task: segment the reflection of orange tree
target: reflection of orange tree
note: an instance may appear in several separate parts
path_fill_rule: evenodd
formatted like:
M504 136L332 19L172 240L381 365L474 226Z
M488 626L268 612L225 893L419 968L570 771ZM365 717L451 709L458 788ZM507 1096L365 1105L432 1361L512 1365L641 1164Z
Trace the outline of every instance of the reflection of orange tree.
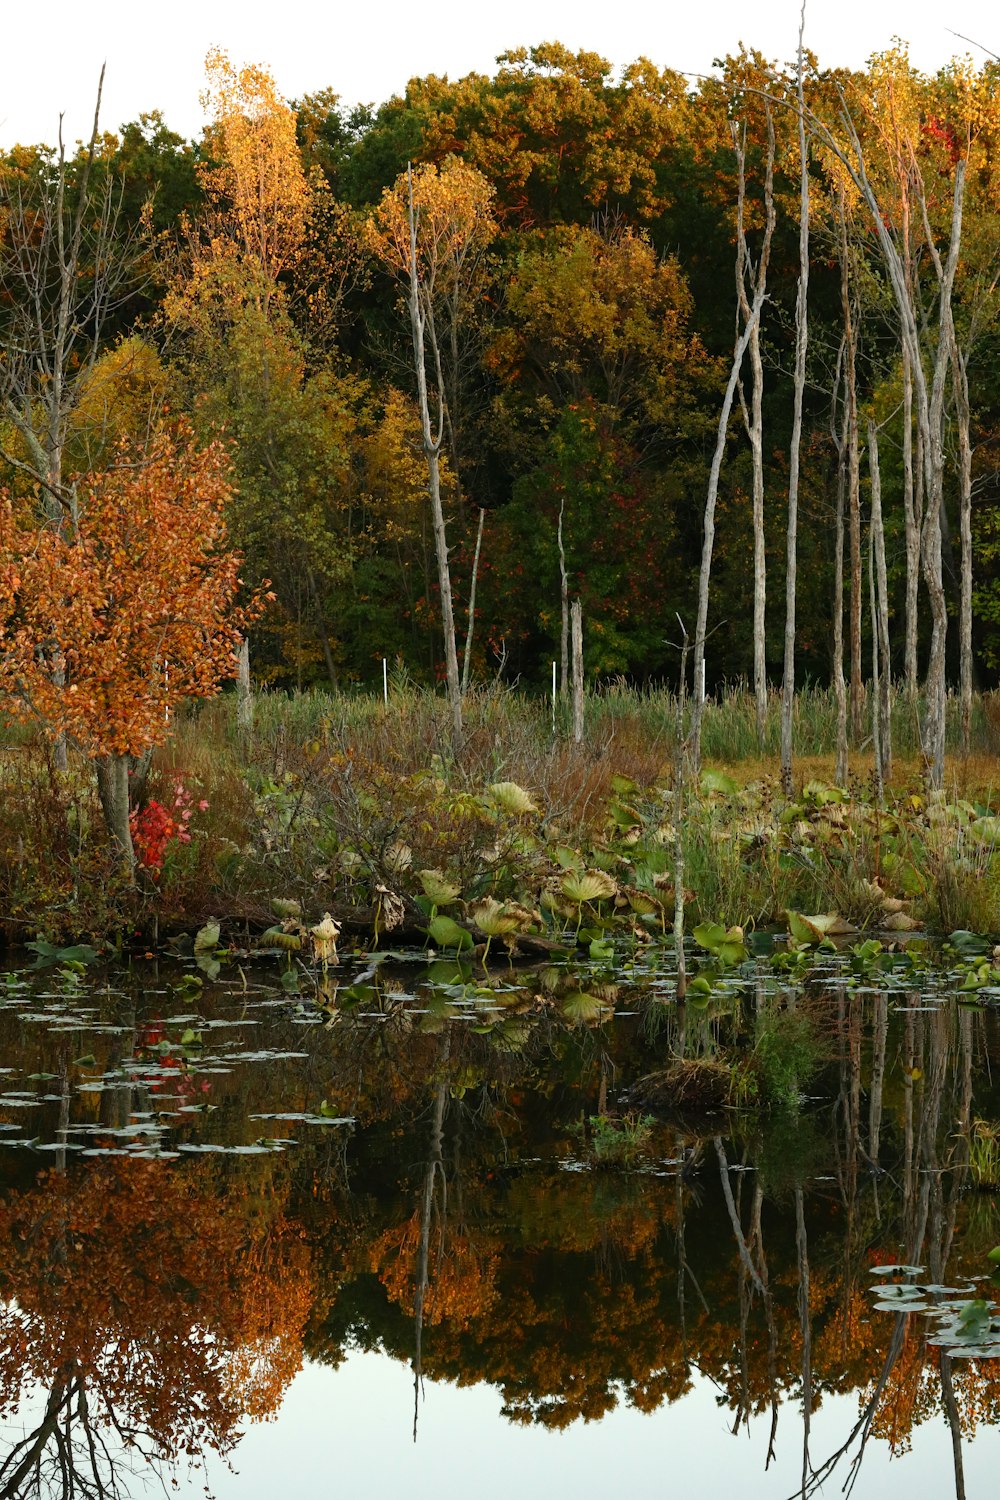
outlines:
M873 1434L889 1442L894 1455L910 1451L913 1429L938 1414L941 1408L941 1350L927 1343L927 1328L918 1315L910 1315L905 1333L902 1351L887 1381L872 1428ZM980 1423L995 1425L1000 1421L1000 1360L958 1360L950 1369L961 1434L971 1439ZM860 1400L863 1408L874 1392L874 1383L870 1389L862 1390Z
M456 1331L463 1331L490 1311L496 1299L495 1279L499 1256L499 1245L477 1231L446 1232L438 1253L432 1250L428 1293L422 1311L427 1325L447 1323ZM402 1227L394 1226L382 1232L373 1242L370 1253L371 1268L379 1277L391 1301L412 1317L414 1311L418 1249L421 1231L419 1210Z
M122 1474L139 1459L157 1463L233 1447L241 1418L271 1415L299 1364L311 1290L306 1248L279 1212L261 1224L256 1200L232 1191L222 1196L210 1171L177 1169L166 1163L121 1160L73 1177L48 1173L34 1189L0 1206L0 1237L8 1248L0 1279L0 1410L14 1411L34 1385L46 1391L45 1413L35 1430L11 1451L0 1470L3 1494L15 1495L34 1473L34 1492L42 1492L46 1464L54 1479L71 1469L98 1494L122 1493Z

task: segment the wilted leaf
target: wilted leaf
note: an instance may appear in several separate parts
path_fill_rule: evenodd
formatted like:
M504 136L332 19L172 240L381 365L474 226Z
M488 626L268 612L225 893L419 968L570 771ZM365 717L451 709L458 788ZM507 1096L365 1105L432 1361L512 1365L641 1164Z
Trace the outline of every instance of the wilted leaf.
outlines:
M417 876L423 887L425 894L434 906L440 908L452 905L460 898L460 887L447 880L441 871L434 869L417 870Z
M194 950L195 954L213 950L218 944L220 933L220 924L218 920L210 917L205 924L196 934L194 940Z
M605 871L589 870L580 875L571 874L564 877L560 888L564 896L576 905L581 905L587 902L609 898L616 894L617 888L616 882Z
M494 804L513 815L538 814L538 808L525 789L513 781L503 781L494 783L487 787L487 792Z

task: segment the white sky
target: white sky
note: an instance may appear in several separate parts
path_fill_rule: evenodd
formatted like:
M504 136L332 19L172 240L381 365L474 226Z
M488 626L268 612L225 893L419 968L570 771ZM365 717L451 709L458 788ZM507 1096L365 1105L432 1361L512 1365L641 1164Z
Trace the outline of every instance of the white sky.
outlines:
M473 70L490 72L498 52L550 40L598 52L618 66L645 55L660 65L694 73L709 71L713 57L735 50L741 40L779 61L795 56L800 0L770 0L756 11L743 0L618 0L501 0L497 5L478 0L294 0L172 0L164 7L133 0L51 0L45 8L8 4L0 31L0 146L54 140L59 113L64 112L67 142L88 134L101 61L108 63L101 123L109 130L158 107L171 127L187 137L200 134L203 58L210 45L221 44L236 64L266 63L287 98L332 86L346 103L379 102L404 88L408 78L434 72L456 77ZM915 65L928 71L970 48L949 33L949 26L1000 54L1000 7L991 0L808 0L806 41L824 65L859 64L898 34L909 42Z

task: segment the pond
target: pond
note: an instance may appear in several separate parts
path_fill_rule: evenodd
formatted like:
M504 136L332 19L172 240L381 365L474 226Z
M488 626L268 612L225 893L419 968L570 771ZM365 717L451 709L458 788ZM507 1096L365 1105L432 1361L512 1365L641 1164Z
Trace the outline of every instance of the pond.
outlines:
M0 973L0 1292L0 1495L141 1494L160 1475L183 1496L271 1497L290 1480L305 1494L331 1482L346 1494L459 1494L473 1475L478 1496L597 1495L655 1485L771 1499L826 1493L986 1496L1000 1455L1000 1328L990 1254L1000 1243L1000 1018L987 959L955 950L909 958L874 946L788 962L764 953L713 977L695 1004L676 1006L670 954L652 947L590 963L490 968L391 952L311 973L300 960L227 955L101 969L65 958Z

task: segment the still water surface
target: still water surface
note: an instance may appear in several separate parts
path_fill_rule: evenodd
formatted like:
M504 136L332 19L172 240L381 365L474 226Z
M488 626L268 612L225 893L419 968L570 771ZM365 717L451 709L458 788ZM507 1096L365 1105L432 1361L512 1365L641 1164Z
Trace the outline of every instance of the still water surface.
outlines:
M1000 1240L997 1197L980 1188L985 1121L1000 1117L1000 1029L991 1003L960 1007L947 974L928 974L920 990L861 981L835 958L796 985L757 962L697 1011L668 1004L671 975L647 957L609 974L503 970L491 984L455 967L393 961L282 986L275 969L181 963L100 975L11 969L0 995L0 1278L1 1495L141 1494L156 1471L177 1479L182 1496L272 1497L282 1486L368 1495L464 1493L473 1472L478 1496L597 1495L637 1489L768 1497L837 1493L853 1479L855 1496L992 1495L1000 1449L1000 1353L988 1253ZM702 1058L759 1035L762 1008L804 1015L811 1053L800 1106L662 1115L643 1137L627 1172L602 1159L590 1117L627 1112L629 1088L678 1052Z

